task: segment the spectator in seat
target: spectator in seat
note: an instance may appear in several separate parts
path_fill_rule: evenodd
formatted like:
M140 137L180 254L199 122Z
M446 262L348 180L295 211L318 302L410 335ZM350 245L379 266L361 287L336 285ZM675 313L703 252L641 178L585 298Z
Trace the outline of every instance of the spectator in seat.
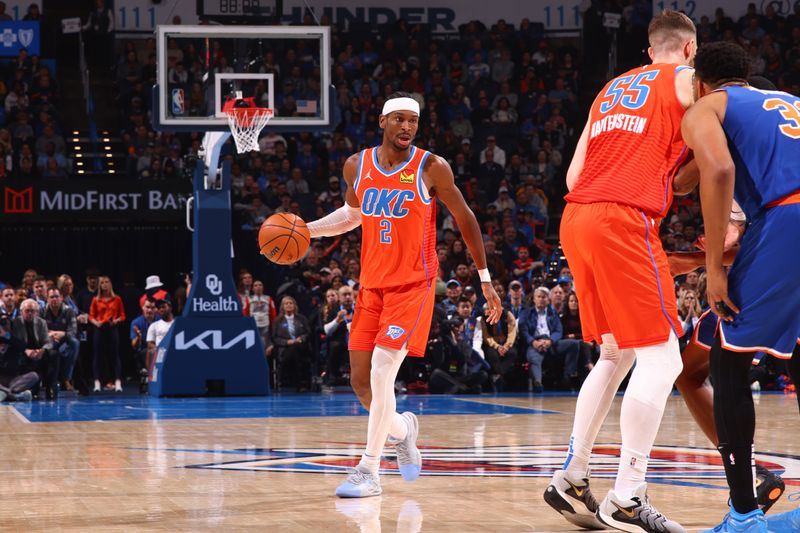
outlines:
M20 366L19 374L25 374L29 372L35 372L42 381L47 399L55 399L57 395L57 386L59 358L53 350L53 343L47 331L47 324L43 318L39 317L39 306L34 299L26 299L20 305L20 315L12 321L11 327L13 336L25 345L24 353L25 357Z
M148 357L149 353L147 342L147 333L150 327L156 320L156 311L155 300L148 296L141 307L141 314L131 322L130 331L130 340L135 362L139 370L140 376L140 392L143 393L147 391L148 375L151 362Z
M306 317L298 313L296 300L290 296L284 296L281 302L279 314L273 326L272 335L278 366L278 379L281 386L292 385L299 391L308 390L310 377L309 361L310 357L310 337L311 330Z
M99 282L99 272L94 268L90 268L86 270L85 276L86 286L79 290L75 298L75 304L76 302L80 314L88 314L90 309L91 302L97 293Z
M542 261L536 261L530 257L530 250L528 246L521 245L517 249L517 258L513 262L512 274L515 279L521 283L530 292L532 281L534 277L541 274L544 264Z
M40 308L40 316L43 316L46 307L48 302L47 293L47 281L45 277L41 275L37 275L34 281L32 298L36 301Z
M20 373L26 363L27 359L25 343L12 335L12 322L9 316L0 312L0 401L30 401L32 397L31 389L37 386L40 380L37 372Z
M532 381L531 387L534 392L542 392L542 365L545 359L563 361L563 371L560 386L568 388L572 388L572 379L577 378L577 366L581 342L574 339L563 339L563 329L561 321L555 310L550 304L549 295L550 291L545 287L537 287L533 293L534 307L520 319L520 329L526 340L530 377Z
M583 342L582 331L580 320L579 305L577 295L574 290L570 290L565 299L566 303L561 314L561 319L563 327L563 337L566 339L575 339L581 341L581 346L579 364L587 373L593 368L594 364L599 356L599 347L594 343Z
M327 313L324 318L325 322L324 329L327 345L325 384L329 386L335 385L340 375L340 370L348 361L348 344L349 332L355 305L353 295L353 289L346 285L339 288L338 293L334 291L335 299L329 299L326 294Z
M493 134L486 138L487 145L480 153L480 163L482 164L488 160L487 153L491 151L493 155L492 161L501 167L505 168L506 162L506 152L496 144L496 138Z
M36 165L40 172L44 173L44 171L48 169L49 160L54 158L58 169L66 169L67 165L67 159L61 154L56 152L55 144L52 142L47 142L43 152L38 152L38 154Z
M58 161L55 157L51 157L47 159L44 169L39 169L42 177L47 178L65 178L68 176L67 172L65 168L59 165Z
M59 373L58 378L64 390L70 391L74 390L72 383L72 376L76 360L79 354L80 346L76 316L75 312L63 302L63 297L57 288L48 289L48 303L44 313L44 319L48 328L48 334L53 345L54 357L59 357ZM55 384L51 386L57 391Z
M265 353L268 357L273 350L273 346L270 334L270 325L275 322L276 314L276 308L272 297L264 293L264 283L260 280L254 280L252 283L252 291L247 298L250 315L254 318L265 349Z
M508 299L507 306L519 323L520 319L529 309L524 299L525 294L523 286L518 280L514 280L509 283L508 290Z
M14 112L27 110L30 104L29 96L27 94L25 90L24 85L21 81L16 81L13 86L13 90L6 95L4 104L6 115L9 116Z
M5 314L10 319L15 318L18 313L18 310L16 304L16 298L15 289L10 286L5 286L0 293L0 314Z
M26 143L33 140L35 133L31 124L28 113L22 111L17 114L17 120L11 126L12 138L19 143Z
M462 292L462 285L457 279L450 279L446 284L446 297L440 304L448 318L457 314L457 310L458 302Z
M565 292L561 286L558 284L550 289L550 304L560 316L563 313L565 300Z
M43 133L37 138L35 145L35 150L37 154L41 154L46 153L48 144L52 143L54 147L54 153L63 155L66 151L64 138L60 135L56 133L52 124L46 124L43 129Z
M31 157L22 157L20 161L20 165L16 175L21 178L33 178L37 177L37 173L35 168Z
M517 352L515 346L518 330L516 318L510 310L504 307L500 320L495 324L487 324L485 320L481 320L482 333L484 342L484 357L491 367L492 374L490 383L495 391L503 391L513 373L517 358Z
M115 381L107 383L106 389L122 392L121 375L122 371L121 366L118 325L125 321L124 305L120 297L114 293L112 282L108 276L100 276L98 281L99 285L97 294L92 300L89 313L89 320L95 328L93 342L94 346L93 363L94 385L94 392L99 392L101 387L103 354L107 354L105 358L112 359L106 362L112 364Z
M139 304L140 308L143 307L145 300L149 298L154 301L168 299L169 297L169 293L163 289L163 284L158 275L152 275L146 277L145 293L139 298ZM87 282L88 284L88 277Z
M459 392L480 393L483 385L488 382L488 373L489 365L484 358L481 319L472 316L472 305L469 299L463 296L459 299L456 315L448 320L444 341L447 347L445 360L432 362L435 369L431 376L430 383L431 392L445 392L454 393Z
M168 299L160 299L155 302L155 308L160 319L153 322L147 330L147 365L148 370L153 367L154 361L161 342L167 334L174 320L171 301Z

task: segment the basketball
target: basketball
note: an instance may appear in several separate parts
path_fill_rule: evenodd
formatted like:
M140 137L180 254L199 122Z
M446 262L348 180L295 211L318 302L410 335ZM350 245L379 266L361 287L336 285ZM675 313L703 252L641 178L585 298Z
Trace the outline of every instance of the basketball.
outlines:
M263 222L259 230L258 236L260 253L275 264L287 265L297 262L305 255L310 243L310 234L304 221L299 217L290 213L279 213L271 216Z

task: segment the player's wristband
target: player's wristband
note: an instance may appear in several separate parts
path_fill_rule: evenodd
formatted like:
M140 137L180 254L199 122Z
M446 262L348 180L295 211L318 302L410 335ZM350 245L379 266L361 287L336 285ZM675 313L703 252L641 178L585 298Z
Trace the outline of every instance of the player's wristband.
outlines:
M479 277L481 282L484 283L491 283L491 277L488 269L487 268L483 268L478 270Z

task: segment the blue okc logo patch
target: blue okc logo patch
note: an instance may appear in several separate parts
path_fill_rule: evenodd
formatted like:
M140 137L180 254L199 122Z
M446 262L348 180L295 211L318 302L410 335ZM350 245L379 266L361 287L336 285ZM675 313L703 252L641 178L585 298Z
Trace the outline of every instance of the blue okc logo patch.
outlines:
M396 341L397 339L404 334L405 330L398 326L394 325L390 325L387 329L386 336L391 338Z

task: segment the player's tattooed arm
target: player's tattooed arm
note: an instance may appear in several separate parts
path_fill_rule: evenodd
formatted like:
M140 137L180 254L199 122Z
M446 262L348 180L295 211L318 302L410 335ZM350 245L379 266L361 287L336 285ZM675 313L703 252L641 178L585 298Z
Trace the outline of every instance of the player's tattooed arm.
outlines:
M430 155L423 172L424 185L443 202L453 216L461 232L469 251L479 270L487 268L487 261L480 227L474 214L466 203L460 190L456 187L452 170L449 164L439 156ZM491 283L482 281L481 287L488 304L487 323L494 324L499 320L502 310L502 306L498 296Z

